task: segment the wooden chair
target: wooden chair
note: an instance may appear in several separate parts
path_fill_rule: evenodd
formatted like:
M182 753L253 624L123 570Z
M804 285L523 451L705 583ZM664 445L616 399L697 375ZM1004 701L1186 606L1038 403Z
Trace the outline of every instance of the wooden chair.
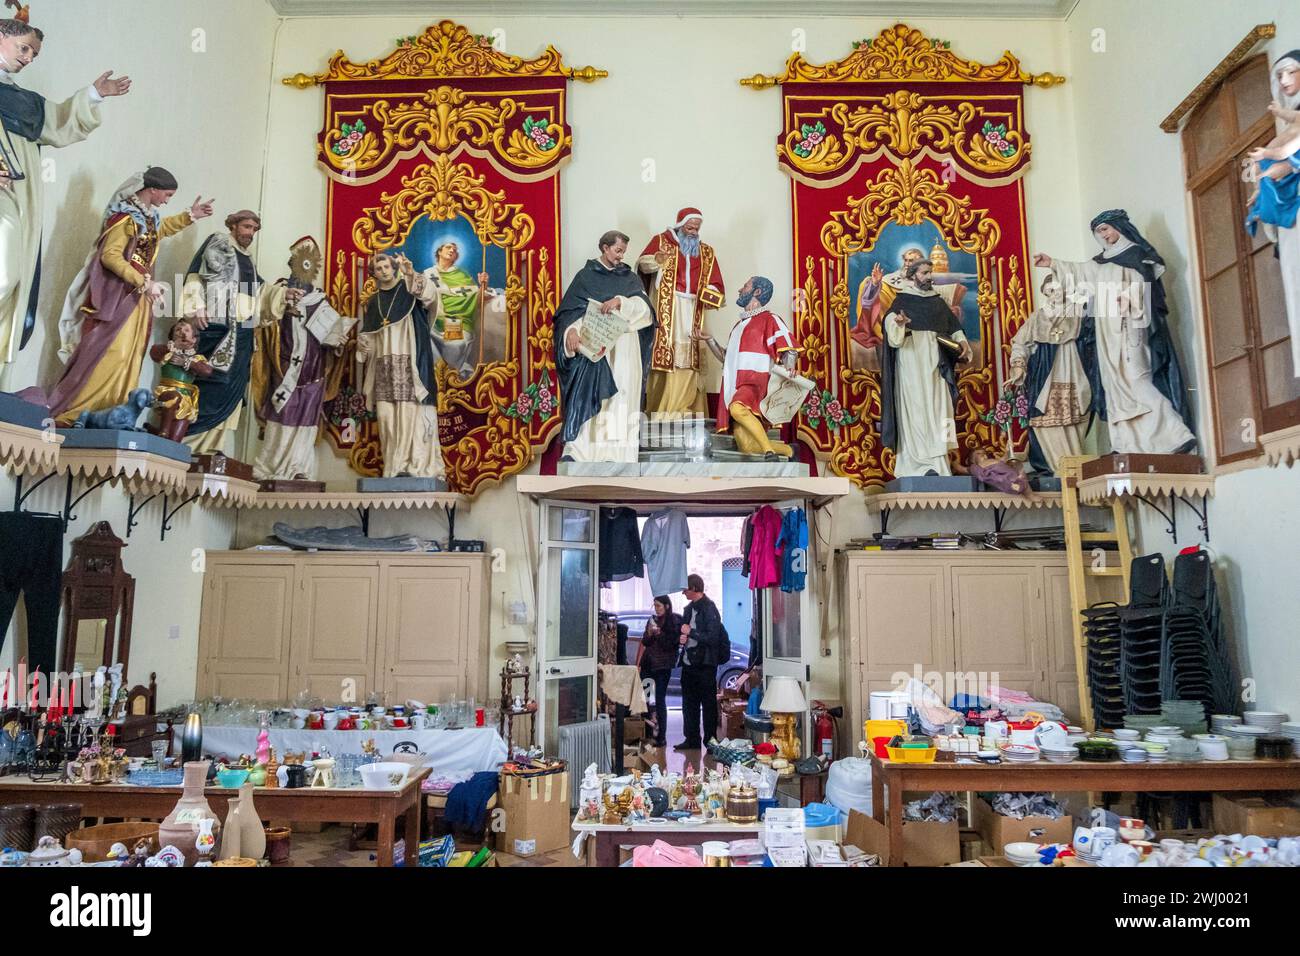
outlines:
M161 718L157 716L157 705L156 672L151 672L148 685L136 685L127 692L127 717L119 729L119 746L125 748L127 756L152 757L152 743L156 740L165 740L170 753L174 735L173 717ZM160 730L159 723L164 723L165 727Z

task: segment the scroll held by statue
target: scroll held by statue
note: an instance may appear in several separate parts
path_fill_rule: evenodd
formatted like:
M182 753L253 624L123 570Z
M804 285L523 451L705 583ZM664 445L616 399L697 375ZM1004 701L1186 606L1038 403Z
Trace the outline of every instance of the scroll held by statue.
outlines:
M802 407L808 394L814 387L814 382L797 374L778 363L772 363L767 395L760 404L760 409L765 419L772 425L782 425L790 422Z
M580 323L579 336L580 340L578 351L592 361L599 361L607 355L619 338L631 331L631 327L627 320L613 313L608 314L602 313L602 303L595 300L589 300L586 313Z

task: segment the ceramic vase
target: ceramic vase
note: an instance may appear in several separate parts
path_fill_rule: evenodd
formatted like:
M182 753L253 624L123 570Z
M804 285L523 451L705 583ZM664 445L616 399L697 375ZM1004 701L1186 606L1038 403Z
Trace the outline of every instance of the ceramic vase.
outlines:
M159 844L175 846L184 855L185 865L192 866L197 860L196 842L199 820L214 819L214 830L220 842L222 828L219 819L209 806L204 795L204 788L209 768L209 761L193 761L185 764L183 770L183 793L175 807L159 826Z
M259 860L264 856L266 849L265 831L253 802L254 788L251 783L245 783L240 790L238 807L232 812L231 816L237 816L236 822L240 835L238 856ZM228 815L226 831L229 835L233 827Z

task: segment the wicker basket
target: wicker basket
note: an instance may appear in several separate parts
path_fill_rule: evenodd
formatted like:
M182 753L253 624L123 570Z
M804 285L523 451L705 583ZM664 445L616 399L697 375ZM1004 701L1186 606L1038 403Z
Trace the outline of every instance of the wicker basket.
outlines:
M105 860L113 844L122 843L130 853L141 839L149 839L151 855L159 850L158 836L159 824L146 822L126 822L93 826L76 830L68 835L64 845L68 850L79 849L87 862L97 862Z

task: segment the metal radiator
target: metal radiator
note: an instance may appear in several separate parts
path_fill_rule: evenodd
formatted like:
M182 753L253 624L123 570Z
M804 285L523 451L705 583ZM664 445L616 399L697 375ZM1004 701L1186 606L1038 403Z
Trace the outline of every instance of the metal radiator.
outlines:
M558 743L559 757L567 762L571 791L571 808L578 805L581 779L584 771L590 764L595 763L599 773L610 773L612 764L612 731L608 715L603 714L590 721L561 726L558 732Z

